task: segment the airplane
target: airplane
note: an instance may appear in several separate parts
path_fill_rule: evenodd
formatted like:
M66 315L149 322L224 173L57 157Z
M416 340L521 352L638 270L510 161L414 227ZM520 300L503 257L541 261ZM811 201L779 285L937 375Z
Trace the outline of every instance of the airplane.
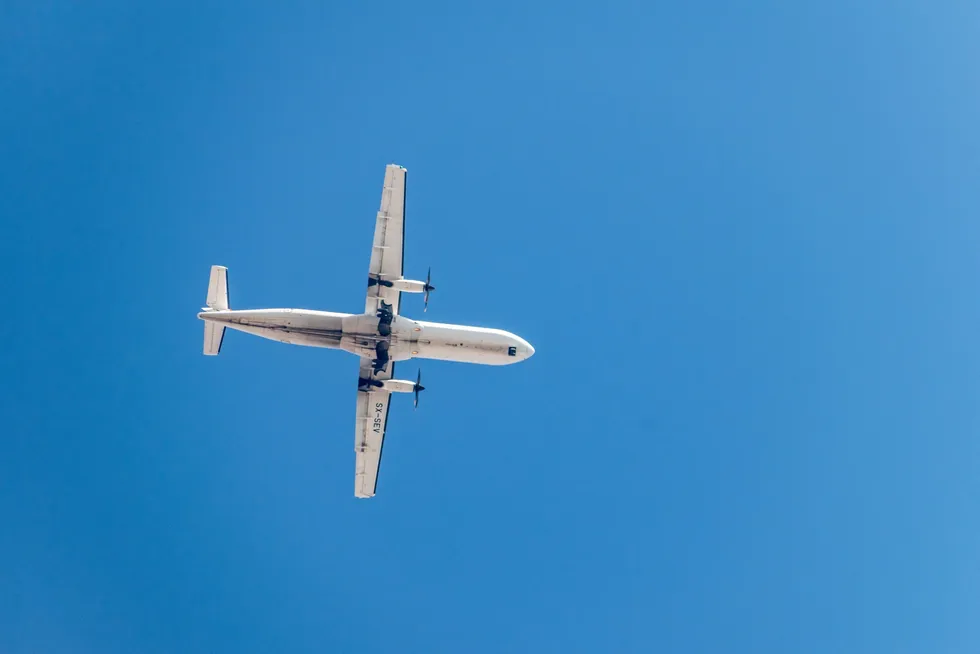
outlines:
M407 169L392 163L386 168L380 209L377 215L366 288L367 293L364 313L354 314L302 309L267 309L231 310L229 303L227 267L215 265L211 269L206 304L197 315L204 321L204 355L217 355L221 350L225 329L231 329L290 344L343 350L361 357L357 391L355 438L355 498L369 498L375 496L391 393L414 393L415 408L422 390L420 370L415 381L394 379L395 362L414 358L496 365L513 364L530 358L536 352L529 342L504 330L412 320L400 314L401 293L423 294L425 312L431 291L431 267L424 282L404 278L405 197Z

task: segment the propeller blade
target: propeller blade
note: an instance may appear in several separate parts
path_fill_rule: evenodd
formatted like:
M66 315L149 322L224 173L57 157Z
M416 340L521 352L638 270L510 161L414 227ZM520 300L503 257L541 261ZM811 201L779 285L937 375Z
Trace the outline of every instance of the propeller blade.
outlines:
M429 292L436 289L431 284L431 265L428 269L427 276L424 288L424 305L423 312L427 311L427 307L429 300Z
M419 393L425 388L420 384L421 378L421 370L419 369L415 386L414 391L414 406L417 410L419 399Z

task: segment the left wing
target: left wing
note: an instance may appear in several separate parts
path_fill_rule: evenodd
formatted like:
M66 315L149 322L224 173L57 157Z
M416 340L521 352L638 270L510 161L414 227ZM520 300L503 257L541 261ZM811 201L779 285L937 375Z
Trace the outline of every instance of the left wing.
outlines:
M365 313L374 315L380 307L379 299L392 306L392 314L397 315L399 310L400 292L383 283L401 278L403 274L404 248L404 228L407 169L391 163L386 168L381 204L377 216L369 270L368 293L366 300Z
M379 389L364 383L367 380L390 380L394 371L394 362L389 363L386 370L374 374L371 359L362 358L360 365L355 436L355 496L359 498L370 498L375 494L389 407L391 392Z

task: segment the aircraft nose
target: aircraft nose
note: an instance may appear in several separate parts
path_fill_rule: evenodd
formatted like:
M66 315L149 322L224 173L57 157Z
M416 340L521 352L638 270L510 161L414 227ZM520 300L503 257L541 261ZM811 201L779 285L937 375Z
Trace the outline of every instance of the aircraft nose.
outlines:
M525 360L531 357L535 353L535 349L530 343L523 339L519 339L520 345L519 351L522 355L521 360Z

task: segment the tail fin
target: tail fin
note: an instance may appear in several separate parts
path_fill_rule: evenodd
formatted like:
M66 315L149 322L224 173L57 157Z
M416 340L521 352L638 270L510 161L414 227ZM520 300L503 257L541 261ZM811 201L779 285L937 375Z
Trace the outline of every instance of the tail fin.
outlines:
M206 311L220 311L229 309L227 274L227 268L223 266L212 266L206 303ZM204 344L203 352L207 355L217 355L220 351L223 340L225 328L224 324L205 319Z
M215 265L211 269L206 305L213 310L229 310L227 274L227 267Z

